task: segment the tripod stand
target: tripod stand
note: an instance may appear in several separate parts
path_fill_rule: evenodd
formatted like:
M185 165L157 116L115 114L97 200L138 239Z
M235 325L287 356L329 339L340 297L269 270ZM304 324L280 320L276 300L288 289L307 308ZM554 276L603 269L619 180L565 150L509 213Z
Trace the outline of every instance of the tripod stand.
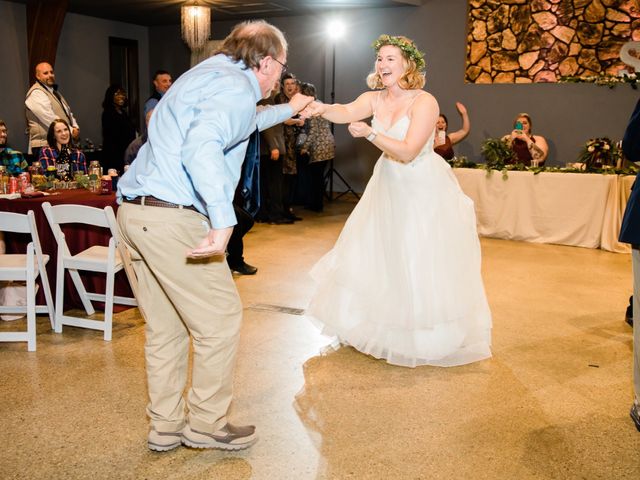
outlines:
M329 167L324 177L325 187L325 193L327 189L328 184L328 200L331 201L338 199L344 195L351 193L359 200L360 198L343 176L338 171L334 166L334 157L329 162ZM332 47L332 75L331 104L335 104L335 82L336 60L336 46L334 40ZM334 175L338 177L338 178L347 189L334 197ZM334 124L331 122L331 133L334 134Z

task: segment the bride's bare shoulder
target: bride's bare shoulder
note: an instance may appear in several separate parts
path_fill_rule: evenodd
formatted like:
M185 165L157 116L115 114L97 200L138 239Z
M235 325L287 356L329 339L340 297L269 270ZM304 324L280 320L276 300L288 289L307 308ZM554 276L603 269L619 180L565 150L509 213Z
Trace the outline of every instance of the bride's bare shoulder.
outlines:
M424 103L436 103L437 105L437 101L435 97L430 93L423 90L416 90L416 102L420 101Z
M380 91L366 91L358 96L356 100L356 102L360 103L365 104L365 103L373 106L380 93Z
M431 110L434 109L439 110L438 102L434 96L428 92L419 89L416 93L412 107L412 108L427 109Z

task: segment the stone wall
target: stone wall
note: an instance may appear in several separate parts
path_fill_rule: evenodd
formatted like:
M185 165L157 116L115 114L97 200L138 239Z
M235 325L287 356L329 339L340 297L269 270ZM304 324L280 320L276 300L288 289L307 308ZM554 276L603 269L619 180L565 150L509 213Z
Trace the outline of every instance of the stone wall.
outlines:
M512 83L555 82L562 76L616 75L620 69L630 69L619 59L620 47L629 40L640 40L640 5L638 0L469 0L468 16L467 59L465 81L472 83Z

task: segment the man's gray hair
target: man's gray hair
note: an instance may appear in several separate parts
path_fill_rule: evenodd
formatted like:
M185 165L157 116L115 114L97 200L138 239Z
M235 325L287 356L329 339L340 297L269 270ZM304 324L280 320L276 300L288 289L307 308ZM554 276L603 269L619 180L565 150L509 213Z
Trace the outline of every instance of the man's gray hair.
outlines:
M235 26L233 30L225 39L219 50L214 53L223 53L236 61L242 60L247 68L259 68L262 59L268 56L275 58L286 53L288 46L283 33L276 27L262 20L243 22Z

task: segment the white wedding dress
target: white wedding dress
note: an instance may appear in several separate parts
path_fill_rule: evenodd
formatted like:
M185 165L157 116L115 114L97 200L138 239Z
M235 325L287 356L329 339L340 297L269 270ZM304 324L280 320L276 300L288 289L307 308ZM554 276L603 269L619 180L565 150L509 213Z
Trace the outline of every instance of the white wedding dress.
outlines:
M394 161L384 154L379 158L363 195L347 221L334 247L313 267L311 274L318 286L306 313L325 335L334 336L342 343L394 365L413 367L420 365L453 366L474 362L491 356L491 317L481 277L481 255L473 203L461 190L451 168L433 149L433 134L417 157L407 165ZM405 115L387 130L374 117L372 124L377 131L397 139L405 138L411 120Z

